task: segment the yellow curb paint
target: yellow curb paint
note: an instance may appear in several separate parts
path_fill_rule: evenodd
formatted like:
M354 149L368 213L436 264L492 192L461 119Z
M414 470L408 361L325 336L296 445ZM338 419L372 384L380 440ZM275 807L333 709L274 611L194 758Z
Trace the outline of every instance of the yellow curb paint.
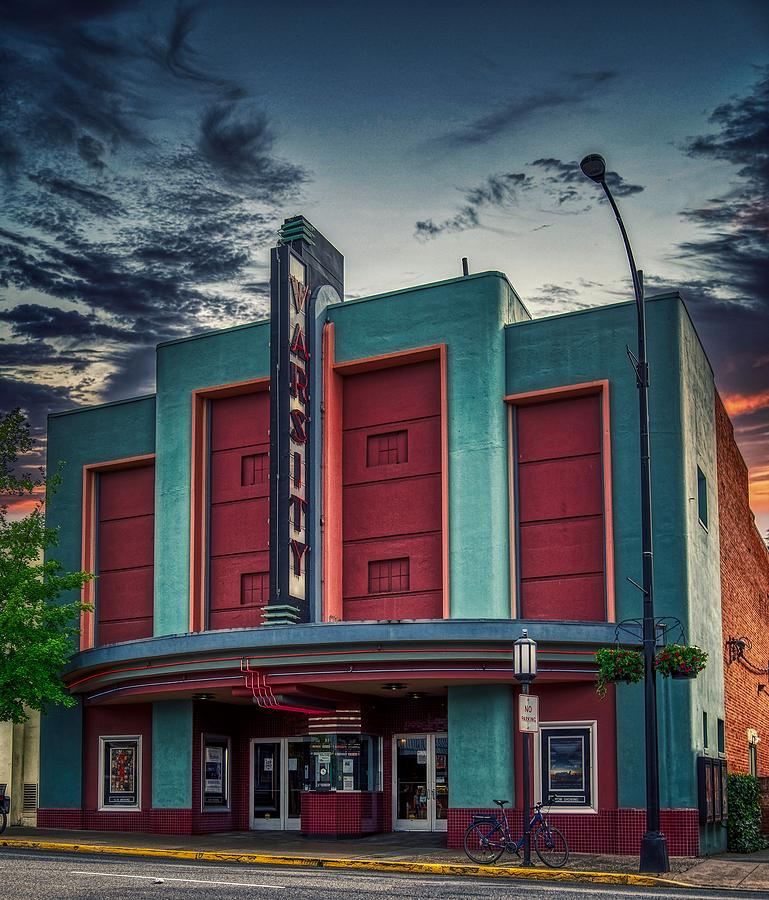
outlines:
M563 870L523 869L518 867L484 866L456 863L438 863L297 856L283 856L221 851L204 851L158 848L124 847L107 845L0 838L0 846L19 848L118 855L142 856L269 865L302 866L307 867L464 876L496 878L515 878L529 880L612 884L624 885L693 887L692 885L660 877L622 873Z

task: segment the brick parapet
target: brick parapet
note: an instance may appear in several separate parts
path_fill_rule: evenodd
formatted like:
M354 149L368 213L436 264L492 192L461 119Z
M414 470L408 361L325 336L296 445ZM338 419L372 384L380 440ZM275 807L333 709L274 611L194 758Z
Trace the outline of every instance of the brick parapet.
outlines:
M715 414L717 447L723 639L746 637L751 645L744 655L757 667L765 667L769 658L769 554L758 530L749 504L748 470L734 439L734 429L722 402L717 394ZM748 729L756 729L760 739L757 752L757 771L760 776L769 776L769 677L753 672L739 662L729 663L728 651L724 656L725 722L725 742L729 771L748 773ZM767 691L759 693L758 684L767 685Z

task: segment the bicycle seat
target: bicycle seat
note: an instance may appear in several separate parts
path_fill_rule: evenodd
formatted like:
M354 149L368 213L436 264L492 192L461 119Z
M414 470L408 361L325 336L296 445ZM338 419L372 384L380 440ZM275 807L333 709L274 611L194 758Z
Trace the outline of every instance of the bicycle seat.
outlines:
M496 800L496 798L493 802L502 808L506 805L510 803L510 801L508 800Z

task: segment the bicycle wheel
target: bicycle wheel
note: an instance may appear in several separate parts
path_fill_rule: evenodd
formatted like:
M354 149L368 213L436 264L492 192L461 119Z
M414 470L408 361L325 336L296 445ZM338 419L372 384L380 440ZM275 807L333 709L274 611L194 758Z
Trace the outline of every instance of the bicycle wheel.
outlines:
M569 850L565 837L557 828L545 825L533 835L534 846L539 859L547 866L555 868L564 866L568 860Z
M503 831L499 824L488 822L480 822L468 826L464 838L464 848L467 855L473 862L483 865L493 864L501 855L505 846Z

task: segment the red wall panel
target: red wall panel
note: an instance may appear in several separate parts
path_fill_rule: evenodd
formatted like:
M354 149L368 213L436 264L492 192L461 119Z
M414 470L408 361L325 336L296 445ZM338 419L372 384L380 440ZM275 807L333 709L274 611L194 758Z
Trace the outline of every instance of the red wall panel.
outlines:
M410 420L385 426L372 426L356 429L345 429L343 439L343 482L345 486L359 483L370 483L395 477L411 477L429 474L440 474L441 425L439 415L424 419ZM405 431L408 437L407 445L408 457L406 462L392 464L368 465L367 450L367 440L384 431L389 433Z
M519 428L518 441L518 455L521 462L566 457L601 452L601 413L598 394L561 400L556 400L519 407L517 411ZM558 422L558 427L553 427L554 422Z
M344 616L345 620L439 618L443 617L442 573L441 396L440 367L437 360L345 376L343 383L343 582ZM407 589L399 581L396 587L378 591L369 581L369 565L406 559L409 573ZM379 462L378 442L385 436L392 436L391 446L398 446L398 461Z
M441 493L441 479L439 474L404 480L396 479L345 487L343 497L344 538L346 542L384 536L407 534L419 534L440 529Z
M98 809L99 783L99 737L142 735L141 805L143 812L151 808L151 755L152 733L152 704L123 704L125 705L86 706L84 714L83 794L85 811L92 811ZM110 810L106 815L139 815L138 811L117 810Z
M268 573L269 469L269 395L266 390L210 401L209 555L208 590L209 630L261 625L263 602L245 602L241 587L242 575Z
M343 426L345 430L389 423L400 423L410 420L440 415L441 382L439 361L432 361L392 367L346 376L344 380L343 407Z
M98 475L98 524L96 565L98 576L96 584L96 644L112 643L152 636L153 631L154 495L154 464L103 472Z
M254 444L269 444L269 395L265 390L211 401L211 419L210 446L211 452Z
M602 701L596 694L594 682L574 682L554 684L537 683L533 692L540 697L539 721L548 723L595 720L597 729L598 795L599 809L614 809L617 805L616 707L613 686L609 688L608 696ZM516 765L516 797L522 797L522 767ZM520 733L515 734L515 751L518 758L522 751Z
M520 583L520 615L524 618L551 620L602 620L606 618L605 585L605 545L601 412L600 393L574 398L538 403L516 409L516 429L518 560Z

